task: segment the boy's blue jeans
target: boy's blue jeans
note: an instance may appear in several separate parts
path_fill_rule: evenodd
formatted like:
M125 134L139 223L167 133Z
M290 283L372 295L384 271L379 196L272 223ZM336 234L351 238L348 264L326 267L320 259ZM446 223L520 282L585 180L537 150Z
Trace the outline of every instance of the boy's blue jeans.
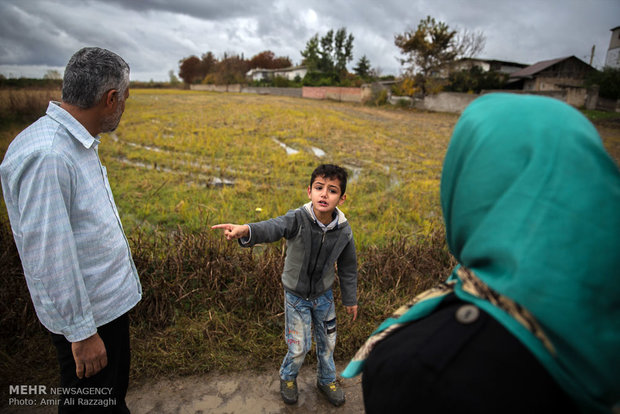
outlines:
M285 339L287 343L288 350L280 369L280 379L287 381L294 380L297 376L304 359L312 344L312 332L316 343L318 364L317 369L318 382L323 385L336 381L336 370L333 356L336 340L336 315L332 289L321 296L309 301L285 291L284 295L285 307Z

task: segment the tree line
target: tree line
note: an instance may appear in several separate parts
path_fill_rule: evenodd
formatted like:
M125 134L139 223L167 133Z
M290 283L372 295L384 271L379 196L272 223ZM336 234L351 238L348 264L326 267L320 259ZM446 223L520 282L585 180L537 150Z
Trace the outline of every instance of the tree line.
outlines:
M392 87L393 94L408 96L422 96L441 91L468 92L478 93L486 89L502 89L508 80L508 74L492 71L485 71L475 65L468 68L459 68L457 63L464 58L471 58L483 51L486 40L484 33L456 29L430 16L419 21L417 26L394 36L394 44L399 48L401 55L402 74ZM347 67L353 60L353 49L354 35L343 28L330 30L322 36L317 33L307 41L304 50L300 51L302 59L300 65L308 69L305 77L292 80L277 77L253 82L256 86L359 86L364 83L380 80L394 80L394 76L381 76L380 69L373 68L365 55L360 57L350 72ZM293 66L290 57L276 57L272 51L266 50L248 59L241 55L225 55L219 60L210 51L200 57L192 56L180 60L179 77L187 84L196 83L219 84L248 83L246 75L250 69L281 69ZM598 74L597 83L613 83L618 77L616 72L608 70ZM619 94L617 90L611 96Z
M478 68L460 71L450 71L450 65L464 57L470 57L482 51L485 41L484 34L452 29L445 23L428 16L420 21L417 28L395 35L394 42L402 54L403 75L394 86L394 92L401 95L429 94L440 90L471 91L477 92L484 88L500 88L507 79L496 73L484 73ZM331 30L321 36L317 33L307 41L304 50L300 51L302 59L300 65L307 69L306 77L293 80L274 78L259 81L266 86L358 86L364 83L379 80L394 80L393 76L382 77L379 69L373 68L369 59L364 55L357 60L350 72L347 66L353 61L354 35L343 28ZM192 56L180 60L179 76L186 84L197 83L218 84L247 83L246 74L250 69L278 69L292 67L292 60L288 57L276 57L272 51L266 50L246 60L243 55L225 55L219 60L210 51L200 57ZM437 76L447 70L450 76Z
M360 58L352 73L348 71L346 65L353 59L353 34L347 32L346 28L341 28L336 31L330 30L320 38L317 33L308 41L304 50L300 52L303 58L300 65L308 68L308 73L303 79L299 78L291 81L285 78L276 78L259 81L272 86L318 86L325 85L358 86L379 77L371 69L369 61L365 55ZM192 56L184 58L179 61L179 77L187 84L203 83L208 84L224 84L247 83L246 74L252 69L278 69L289 68L293 66L291 59L286 56L276 56L271 50L265 50L247 60L243 55L225 53L221 59L217 59L213 53L209 51L200 57Z
M244 83L246 80L246 74L249 70L254 68L273 69L284 68L292 66L291 60L287 57L276 57L274 53L268 50L260 53L254 56L250 59L245 59L243 55L230 55L226 53L221 59L217 59L211 51L204 54L200 58L193 56L179 60L179 76L184 82L189 84L196 83L206 83L223 84Z

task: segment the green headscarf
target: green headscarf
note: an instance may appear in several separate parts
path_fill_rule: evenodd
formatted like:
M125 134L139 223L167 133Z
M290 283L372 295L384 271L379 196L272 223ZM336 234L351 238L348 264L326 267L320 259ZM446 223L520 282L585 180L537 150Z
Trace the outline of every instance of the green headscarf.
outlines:
M529 348L564 389L585 407L607 409L620 400L620 174L617 166L605 151L593 125L574 108L551 98L505 94L492 94L477 99L464 112L456 126L445 158L441 184L441 199L449 248L459 263L470 269L492 289L510 298L528 310L536 319L554 347L555 355L546 350L540 341L497 308L471 299L497 319Z
M532 352L561 386L585 411L610 412L613 404L620 401L620 173L616 164L605 151L595 128L579 111L555 99L526 95L490 94L477 99L464 111L455 128L444 162L441 185L441 200L449 248L460 264L450 277L457 296L482 308L500 322ZM503 310L463 290L457 271L461 265L469 269L490 288L526 309L537 321L552 346L551 350L533 333ZM375 334L394 324L417 319L431 312L441 299L434 298L416 304L397 319L389 319L376 330ZM362 359L351 363L344 374L354 375L362 370Z

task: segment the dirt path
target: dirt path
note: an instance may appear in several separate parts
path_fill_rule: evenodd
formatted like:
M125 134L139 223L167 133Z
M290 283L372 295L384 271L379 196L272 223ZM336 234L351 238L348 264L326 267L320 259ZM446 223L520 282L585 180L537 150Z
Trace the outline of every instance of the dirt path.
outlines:
M354 379L340 379L340 383L346 394L346 403L341 407L336 408L329 404L316 388L316 372L313 367L303 366L298 378L299 400L296 405L288 406L282 402L279 392L279 380L276 367L272 371L226 374L212 374L196 377L187 377L173 380L165 379L130 388L126 399L133 414L177 413L181 414L210 413L216 414L233 413L364 413L361 389L361 376ZM339 373L345 366L338 366Z
M316 371L313 366L303 365L298 378L299 400L297 404L288 406L282 402L279 392L279 379L276 367L262 371L253 371L225 374L212 373L201 376L159 379L138 384L131 384L127 396L127 404L133 414L215 414L234 413L238 414L283 413L364 413L361 387L361 377L339 380L346 394L346 403L340 407L333 407L316 389ZM42 407L11 407L0 409L1 413L23 413L44 414L57 412L57 407ZM344 364L337 364L338 372L344 370Z

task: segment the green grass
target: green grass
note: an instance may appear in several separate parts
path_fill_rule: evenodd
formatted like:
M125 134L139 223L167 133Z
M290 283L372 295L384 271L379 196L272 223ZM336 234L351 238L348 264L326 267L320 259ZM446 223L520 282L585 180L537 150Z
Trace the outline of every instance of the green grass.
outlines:
M589 119L594 122L602 120L616 119L620 119L620 113L602 111L594 110L582 110L582 113Z

